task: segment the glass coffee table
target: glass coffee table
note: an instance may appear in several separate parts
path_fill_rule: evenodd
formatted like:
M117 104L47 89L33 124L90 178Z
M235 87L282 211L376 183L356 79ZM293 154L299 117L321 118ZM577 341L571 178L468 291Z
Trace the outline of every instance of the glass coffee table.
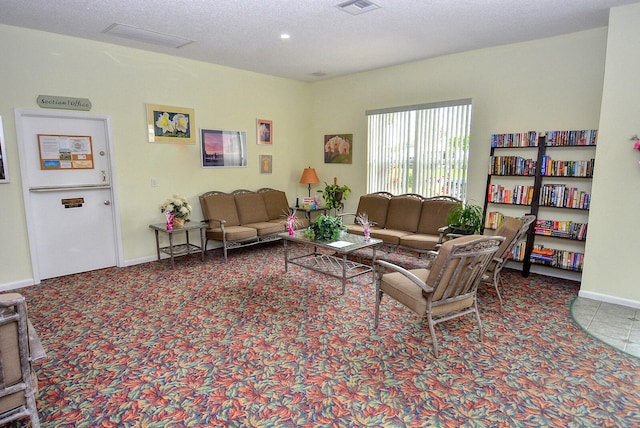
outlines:
M287 272L289 263L334 277L342 280L342 294L344 294L347 280L370 272L375 276L376 246L382 244L382 240L374 238L367 240L361 235L345 234L335 241L313 240L304 236L304 230L300 230L291 235L287 232L277 234L284 242L284 250L285 272ZM372 248L372 258L371 265L364 264L348 260L347 256L355 251L365 248ZM301 255L289 255L289 241L304 245L309 251ZM334 254L319 251L319 249L328 250Z

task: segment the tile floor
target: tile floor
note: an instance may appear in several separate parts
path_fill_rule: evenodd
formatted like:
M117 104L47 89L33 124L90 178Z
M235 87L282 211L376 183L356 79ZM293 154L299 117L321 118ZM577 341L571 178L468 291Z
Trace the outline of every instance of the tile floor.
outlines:
M640 309L608 303L581 297L577 297L572 306L571 310L574 320L586 331L593 336L614 347L636 357L640 357Z

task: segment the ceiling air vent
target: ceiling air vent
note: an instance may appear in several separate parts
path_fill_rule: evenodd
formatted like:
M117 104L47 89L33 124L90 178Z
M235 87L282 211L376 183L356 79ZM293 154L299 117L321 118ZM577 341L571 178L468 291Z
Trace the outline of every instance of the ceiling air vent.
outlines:
M336 5L337 8L346 12L353 15L357 15L379 8L379 6L372 2L368 0L349 0L344 2L343 2Z

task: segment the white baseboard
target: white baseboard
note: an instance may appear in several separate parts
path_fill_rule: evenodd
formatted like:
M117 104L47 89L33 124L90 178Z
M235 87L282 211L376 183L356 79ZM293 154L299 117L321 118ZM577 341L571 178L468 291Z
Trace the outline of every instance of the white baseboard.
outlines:
M125 260L124 265L121 267L127 267L136 265L150 262L155 261L157 261L157 256L146 256L148 257L144 257L136 259ZM162 255L161 258L165 258Z
M640 302L638 301L616 297L594 292L580 290L577 296L581 297L599 301L633 308L640 309Z
M23 288L35 285L33 278L23 280L9 283L1 284L0 285L0 292L1 292Z

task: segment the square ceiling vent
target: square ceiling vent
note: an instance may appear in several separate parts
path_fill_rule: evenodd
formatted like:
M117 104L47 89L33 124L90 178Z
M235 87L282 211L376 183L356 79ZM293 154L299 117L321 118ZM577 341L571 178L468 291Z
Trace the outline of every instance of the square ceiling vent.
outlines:
M337 8L346 12L353 15L357 15L379 8L380 6L368 0L350 0L343 2L336 5Z

